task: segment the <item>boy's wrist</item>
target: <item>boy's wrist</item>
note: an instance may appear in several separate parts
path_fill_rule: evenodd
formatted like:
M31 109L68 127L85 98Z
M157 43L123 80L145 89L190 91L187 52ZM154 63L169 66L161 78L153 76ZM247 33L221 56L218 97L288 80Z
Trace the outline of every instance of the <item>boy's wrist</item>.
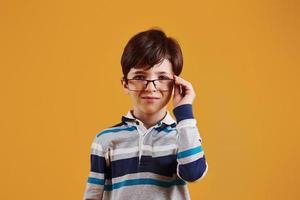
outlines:
M173 112L177 122L178 123L183 120L188 119L194 119L192 108L192 104L184 104L179 106L178 106L173 109Z

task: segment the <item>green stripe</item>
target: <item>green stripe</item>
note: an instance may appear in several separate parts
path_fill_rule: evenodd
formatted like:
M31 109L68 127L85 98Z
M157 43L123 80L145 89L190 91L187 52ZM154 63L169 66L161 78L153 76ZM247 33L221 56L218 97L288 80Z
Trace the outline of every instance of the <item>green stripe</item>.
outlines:
M203 151L202 147L200 146L194 148L178 153L177 155L177 159L179 159L187 157L198 153Z
M179 179L169 182L161 181L153 179L132 179L130 180L126 180L121 182L115 183L111 185L105 185L105 186L104 190L109 191L116 189L118 189L122 187L128 186L139 185L153 185L161 187L166 187L164 188L170 187L176 185L183 185L187 184L183 180Z
M104 180L102 179L94 178L92 177L88 177L88 183L99 185L104 185Z

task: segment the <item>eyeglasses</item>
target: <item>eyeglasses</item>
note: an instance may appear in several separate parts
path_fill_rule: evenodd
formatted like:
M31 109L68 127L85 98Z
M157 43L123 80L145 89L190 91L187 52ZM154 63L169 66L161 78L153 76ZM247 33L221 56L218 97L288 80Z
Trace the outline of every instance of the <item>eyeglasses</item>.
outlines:
M123 78L123 79L128 86L128 89L132 91L142 91L146 89L150 81L151 82L153 83L155 88L160 91L169 91L173 89L173 86L175 82L174 79L161 79L149 80L135 79L131 79Z

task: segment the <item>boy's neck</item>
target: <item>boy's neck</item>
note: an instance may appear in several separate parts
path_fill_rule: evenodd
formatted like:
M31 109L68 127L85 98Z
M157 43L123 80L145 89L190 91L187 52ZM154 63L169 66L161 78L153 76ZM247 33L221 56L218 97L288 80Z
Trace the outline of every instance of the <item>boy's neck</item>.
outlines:
M167 108L164 108L162 109L158 112L147 114L149 113L144 113L139 110L134 108L132 112L133 116L143 122L144 125L147 129L153 126L158 123L158 122L164 118L167 112Z

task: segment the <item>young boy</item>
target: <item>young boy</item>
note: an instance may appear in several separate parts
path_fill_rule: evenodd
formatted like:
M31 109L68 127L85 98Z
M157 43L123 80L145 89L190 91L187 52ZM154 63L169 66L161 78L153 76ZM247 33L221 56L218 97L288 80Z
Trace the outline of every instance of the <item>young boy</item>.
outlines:
M121 59L121 63L124 77L121 82L125 92L130 96L133 106L122 119L121 123L106 129L97 134L91 146L91 167L83 199L124 200L185 200L190 199L187 183L202 179L207 172L208 167L201 144L202 141L192 111L192 103L195 97L195 93L191 83L179 77L183 64L182 52L178 43L175 39L167 37L161 29L150 29L137 34L130 39L125 48ZM173 95L173 111L176 121L171 116L167 109L167 104Z

